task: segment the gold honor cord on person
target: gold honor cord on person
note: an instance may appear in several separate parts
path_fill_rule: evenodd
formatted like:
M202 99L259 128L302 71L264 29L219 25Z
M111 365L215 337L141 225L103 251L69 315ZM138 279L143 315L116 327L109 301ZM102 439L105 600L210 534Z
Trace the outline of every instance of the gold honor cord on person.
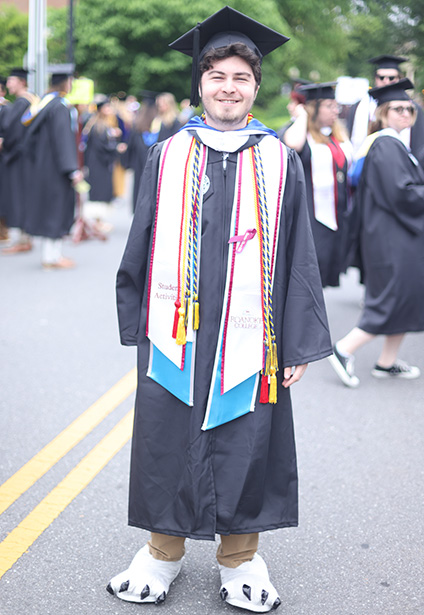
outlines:
M262 372L260 403L277 403L277 383L276 374L278 370L278 362L273 320L272 305L272 271L270 251L270 238L264 174L260 150L256 145L252 148L249 148L252 171L252 178L256 204L256 222L261 256L260 260L261 264L262 307L263 317L264 341L264 364Z
M178 290L178 298L175 304L176 309L174 320L173 335L178 345L185 345L189 311L191 303L193 310L193 330L197 330L199 325L198 278L198 263L199 205L201 185L201 178L203 174L205 159L204 155L200 165L200 153L203 146L193 138L189 151L185 171L179 249ZM188 192L190 183L192 187L190 206ZM193 181L190 181L189 174L193 172Z

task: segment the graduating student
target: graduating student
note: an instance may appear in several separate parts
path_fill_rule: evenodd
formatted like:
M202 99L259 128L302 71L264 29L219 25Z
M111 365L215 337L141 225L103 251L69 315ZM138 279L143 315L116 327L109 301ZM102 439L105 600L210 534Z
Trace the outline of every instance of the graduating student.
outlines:
M7 241L9 240L9 231L5 219L7 210L7 206L4 191L4 166L2 146L3 138L3 130L8 110L10 106L9 102L5 97L7 93L6 90L6 79L0 75L0 242Z
M374 121L377 102L373 97L370 91L355 105L351 108L348 119L348 129L353 148L353 156L356 161L358 151L368 134L373 131L372 125ZM376 88L395 83L402 78L402 73L399 65L409 60L405 57L384 54L370 59L368 62L374 66L374 87ZM424 168L424 112L420 106L414 103L416 110L415 122L413 126L406 128L400 133L406 146L409 147Z
M261 57L286 42L287 38L227 6L174 42L171 47L194 57L191 105L197 106L201 97L205 115L193 118L174 137L152 147L144 173L132 228L117 278L117 297L122 344L138 346L138 382L130 476L129 524L151 531L150 541L136 555L129 568L112 579L107 590L125 601L161 603L182 565L185 538L212 540L220 534L218 553L222 600L250 611L267 612L282 602L268 577L267 565L257 552L259 532L298 525L296 457L289 387L303 375L307 363L329 355L331 345L312 235L308 219L302 167L295 152L287 150L274 133L249 115L261 82Z
M15 97L14 103L9 106L2 128L3 134L3 147L4 175L2 188L5 208L4 214L8 228L23 229L25 212L24 205L25 196L24 192L22 147L25 128L20 120L30 105L36 103L37 97L28 91L27 86L28 70L21 68L13 68L7 80L7 88L10 94ZM29 235L21 231L15 243L4 249L2 253L11 254L32 250L32 242Z
M177 116L177 106L173 94L165 92L157 95L153 92L147 93L137 113L130 134L127 150L122 158L124 165L134 170L133 202L133 209L135 210L142 174L147 161L148 153L152 145L165 140L176 133L182 125Z
M306 97L306 104L298 104L293 111L296 117L292 125L284 132L283 139L286 145L295 149L299 153L305 172L308 205L323 287L330 286L339 286L340 274L345 270L346 220L348 201L347 171L351 158L351 145L338 117L338 105L335 99L334 82L318 84L310 84L299 87L298 92Z
M420 377L420 370L397 358L399 348L406 332L424 331L424 278L423 274L424 252L424 171L415 157L403 142L402 133L406 128L411 128L416 116L416 109L405 90L414 87L408 78L398 82L372 89L370 93L378 102L376 117L380 130L369 136L364 145L364 156L359 159L352 175L355 183L359 181L356 197L356 204L359 208L359 245L363 268L365 291L365 304L357 326L334 345L334 353L330 358L331 364L345 385L355 387L359 385L359 380L354 372L354 354L360 347L374 339L376 335L386 335L382 351L371 373L377 378L410 379Z
M109 203L114 199L113 182L113 170L114 164L118 157L117 148L122 132L119 128L111 127L109 118L114 115L114 111L108 98L106 96L97 102L97 110L84 126L82 133L82 141L85 145L84 154L84 163L87 167L89 172L88 179L90 186L90 200Z
M71 76L66 73L54 73L51 78L51 89L41 100L39 104L29 110L22 118L23 124L27 126L24 145L26 193L26 211L23 229L32 236L42 236L42 264L44 268L65 269L74 267L74 262L62 254L63 237L69 233L74 220L75 195L73 186L82 179L82 172L78 169L75 128L71 118L71 111L65 97L71 88Z

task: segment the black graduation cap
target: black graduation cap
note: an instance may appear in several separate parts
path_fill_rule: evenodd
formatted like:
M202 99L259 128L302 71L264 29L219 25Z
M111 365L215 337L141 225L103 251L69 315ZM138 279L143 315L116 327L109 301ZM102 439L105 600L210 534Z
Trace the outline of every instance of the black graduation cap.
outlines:
M192 83L190 104L195 107L199 104L198 86L199 82L199 62L207 51L212 48L219 48L236 43L243 43L261 59L266 55L289 40L289 38L254 20L233 8L226 6L196 26L168 46L193 58L192 69Z
M393 68L399 71L399 64L408 61L408 58L399 56L389 55L381 55L374 58L368 60L368 62L375 65L375 70L382 69L386 69Z
M13 76L26 80L29 72L27 69L21 68L17 67L19 68L12 68L9 74L9 76Z
M299 78L293 78L291 79L292 85L294 89L297 89L302 86L308 85L312 83L311 81L303 78L297 77Z
M142 101L142 102L150 106L154 106L156 101L156 97L160 94L158 92L147 90L141 90L138 92L138 96Z
M111 98L106 95L102 94L99 94L95 96L93 101L96 106L97 110L99 110L103 105L109 103Z
M305 95L307 101L323 99L335 99L335 87L338 82L327 82L323 83L312 83L299 87L297 91Z
M61 64L49 65L48 68L50 75L51 83L53 86L58 84L62 82L68 78L73 76L75 69L75 65L72 63L65 63Z
M408 78L404 78L395 83L391 83L385 86L370 89L369 94L376 99L379 105L395 100L410 100L410 98L404 90L415 88L413 84Z

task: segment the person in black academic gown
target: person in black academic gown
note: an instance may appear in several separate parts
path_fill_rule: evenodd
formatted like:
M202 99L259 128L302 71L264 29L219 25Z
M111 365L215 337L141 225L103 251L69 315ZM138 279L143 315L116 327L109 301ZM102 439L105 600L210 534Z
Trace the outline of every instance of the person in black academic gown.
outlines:
M85 145L84 154L84 163L88 170L88 182L90 185L90 191L89 195L90 201L98 201L106 203L110 203L114 197L113 184L113 170L114 164L118 157L117 148L122 133L121 129L117 128L111 127L108 119L114 112L108 98L106 97L97 103L97 112L89 119L84 128L82 133L83 141Z
M378 101L376 117L381 129L376 134L365 160L357 161L362 168L354 206L359 208L359 245L362 262L365 288L365 304L357 326L334 345L331 364L346 386L357 387L360 381L354 374L353 360L355 351L379 335L385 335L385 344L371 375L379 378L401 378L412 379L420 376L420 369L396 358L405 333L424 331L424 277L423 273L424 253L424 171L416 158L405 145L401 136L402 131L412 126L416 115L415 107L404 90L414 87L408 79L403 79L396 83L371 90L370 94Z
M134 602L162 602L183 561L185 538L213 540L218 533L222 540L217 555L221 580L221 599L246 610L266 612L282 603L269 578L266 565L257 552L259 532L298 525L296 457L289 387L300 379L308 362L329 356L331 345L316 256L307 212L303 171L297 155L279 142L277 135L249 116L261 79L260 58L288 39L227 6L171 45L195 58L191 104L198 107L199 87L205 114L189 121L175 136L151 148L142 181L133 223L117 279L117 300L122 344L138 346L138 380L130 474L129 524L151 531L151 540L135 556L129 568L112 579L107 590L122 599ZM262 340L264 316L254 317L269 300L257 285L250 293L239 283L230 259L235 259L235 241L243 258L250 253L256 264L255 273L238 259L247 283L269 263L256 234L265 232L240 229L244 236L234 236L235 213L265 220L264 206L272 217L272 201L280 206L281 216L266 228L276 234L274 285L272 301L275 338L266 363L271 368L270 389L261 343L257 352L240 351L240 344L250 343L258 326ZM174 298L179 286L154 281L164 265L166 280L174 278L179 259L172 260L181 226L168 221L181 212L181 196L192 195L202 195L200 227L192 244L193 251L201 237L200 253L193 263L193 276L198 279L198 295L193 296L194 314L200 304L200 325L195 326L195 370L186 369L191 346L185 343L184 308ZM242 308L235 320L240 342L232 346L235 360L225 362L230 371L255 354L264 371L261 387L256 367L248 405L242 408L242 392L238 385L211 401L212 410L230 399L227 409L231 413L210 428L204 427L213 383L225 372L221 324L229 307L240 297ZM157 355L146 332L147 321L165 336L166 348L184 348L185 363L183 369L193 384L194 400L186 403L150 372ZM256 176L266 182L257 192L252 182L252 156L267 156L263 176L256 165ZM176 340L171 322L161 319L151 303L160 302L177 317ZM204 176L191 175L190 164ZM276 357L282 371L275 377ZM181 371L177 367L174 376L180 382ZM258 199L257 206L245 206ZM231 342L225 337L226 351Z
M3 146L4 174L3 195L5 202L5 214L6 223L9 228L23 229L25 212L24 207L24 191L22 146L25 130L21 119L28 107L36 101L37 97L27 90L27 80L28 70L20 68L16 68L11 71L7 81L7 87L10 94L16 98L8 110L3 126ZM32 243L29 235L20 231L17 241L3 250L4 254L13 254L27 251L32 249Z
M0 241L9 241L9 231L5 219L7 208L7 206L3 188L4 188L4 166L2 146L3 138L3 128L8 109L10 105L9 101L5 98L6 94L6 80L4 77L0 77Z
M347 124L349 134L353 147L353 159L356 160L358 152L367 135L373 129L372 125L374 120L377 102L369 91L363 98L350 109ZM405 57L385 54L372 58L367 61L374 66L374 89L395 83L403 77L399 66L409 59ZM424 111L418 104L414 102L416 108L415 115L415 121L412 127L408 127L401 132L402 139L411 150L424 169Z
M308 205L323 287L339 285L340 274L345 271L346 219L348 204L347 170L351 159L351 145L338 119L338 105L335 99L334 83L310 84L298 87L297 92L307 98L305 104L298 104L293 110L296 119L283 133L282 140L299 153L305 172Z
M50 91L44 96L37 107L22 118L23 123L27 126L24 143L25 199L25 212L23 230L31 235L42 237L42 267L53 269L66 269L74 266L74 262L62 254L63 237L69 233L74 221L75 195L74 186L83 179L82 173L78 168L76 138L76 119L72 121L71 110L65 98L71 87L71 78L69 74L57 73L52 75Z
M182 125L177 116L177 108L175 97L170 93L164 92L154 97L154 93L150 93L145 99L137 112L130 134L127 150L122 157L123 165L134 170L133 197L133 210L135 211L140 185L141 178L146 164L149 150L155 143L164 141L177 132Z

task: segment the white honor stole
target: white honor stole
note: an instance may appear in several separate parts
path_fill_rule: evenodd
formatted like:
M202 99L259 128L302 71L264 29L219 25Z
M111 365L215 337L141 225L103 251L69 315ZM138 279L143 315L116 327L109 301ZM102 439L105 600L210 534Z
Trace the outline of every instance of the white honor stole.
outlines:
M334 171L334 166L333 157L330 149L327 144L321 143L316 143L310 135L307 140L311 151L311 168L314 215L316 220L331 230L338 231L337 206L336 198L337 190L335 187L337 180L337 176ZM340 146L344 153L348 162L351 160L350 143L341 142Z
M286 177L287 149L275 137L265 136L255 148L259 148L263 178L261 196L262 208L257 207L252 147L239 152L232 215L225 291L213 374L205 417L202 429L210 429L254 410L259 374L264 365L263 290L271 295L278 241L280 217ZM156 217L150 269L147 326L147 334L151 342L148 375L189 406L193 406L194 374L196 334L193 330L191 316L187 322L187 344L178 346L172 335L172 330L179 285L178 274L179 253L187 249L188 241L182 241L182 203L184 190L190 195L194 186L185 184L184 177L192 178L191 168L186 171L192 139L188 131L181 131L169 140L162 149L159 171ZM267 248L271 275L263 281L261 252ZM207 160L207 148L202 145L199 182L203 184ZM199 208L201 229L202 193L200 189ZM197 264L199 268L201 248L199 243L199 259Z

